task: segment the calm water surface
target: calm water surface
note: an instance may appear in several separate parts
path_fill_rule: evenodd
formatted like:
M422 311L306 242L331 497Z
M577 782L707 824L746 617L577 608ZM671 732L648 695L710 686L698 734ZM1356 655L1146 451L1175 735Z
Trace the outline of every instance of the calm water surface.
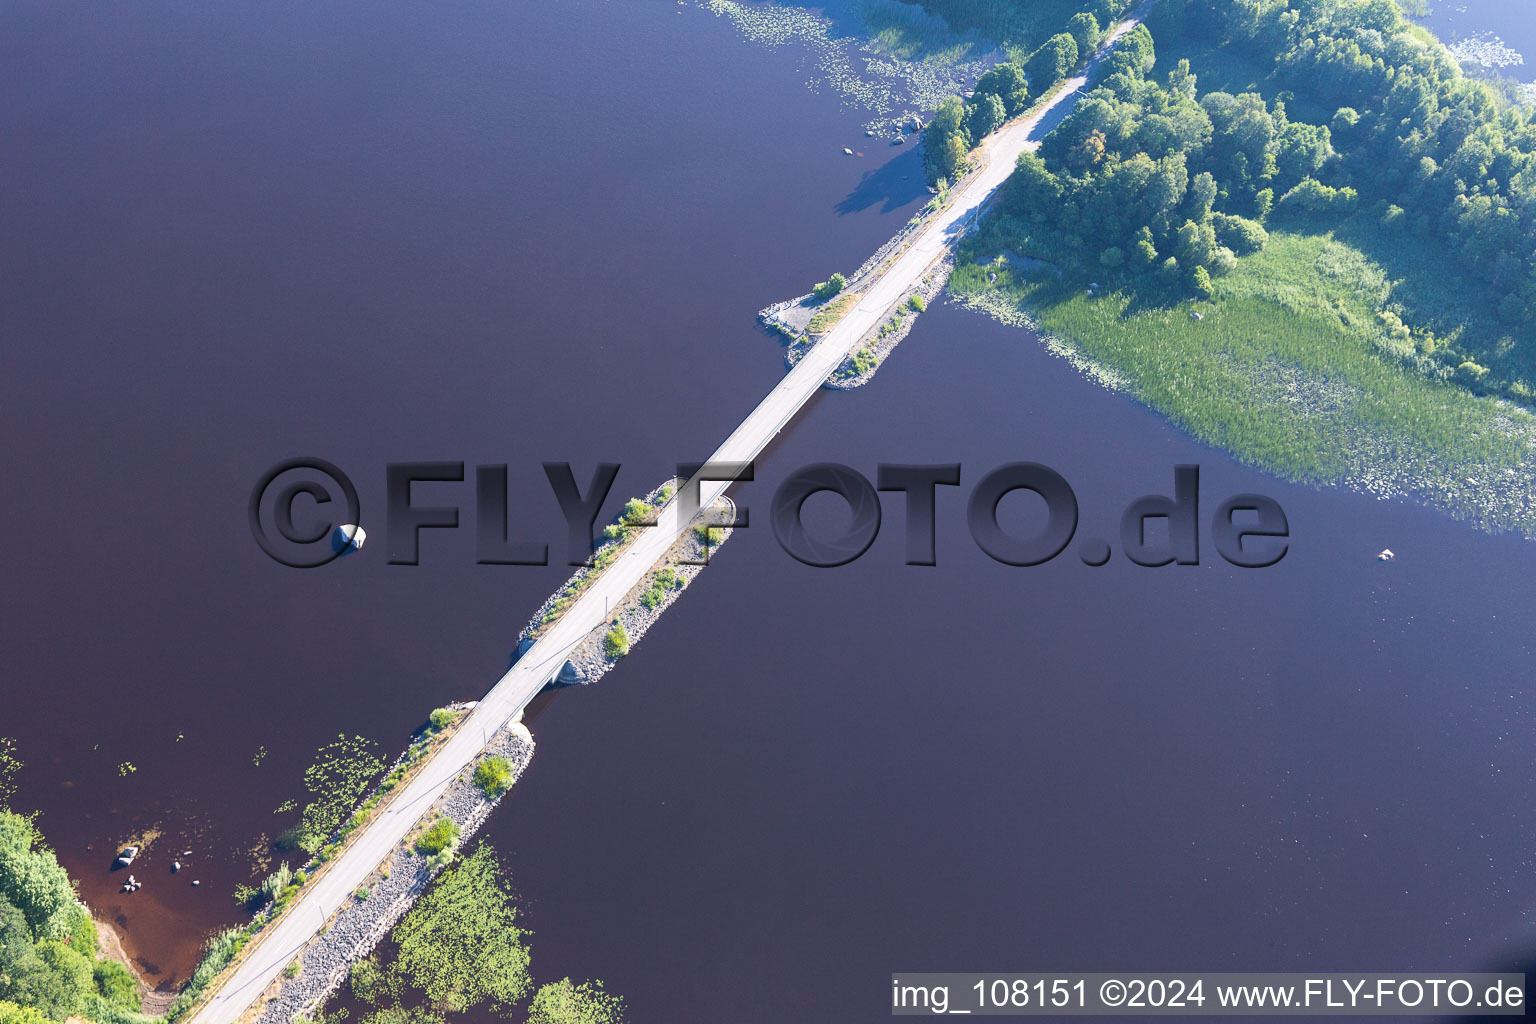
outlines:
M1418 21L1447 43L1467 37L1497 37L1524 58L1522 63L1494 70L1523 82L1536 81L1536 6L1528 0L1431 0L1429 16Z
M558 548L563 528L538 462L624 463L612 504L709 451L783 372L779 347L752 324L751 311L860 262L925 199L914 151L842 157L864 117L804 88L793 59L741 43L727 22L675 3L563 0L545 5L280 4L263 8L17 4L0 13L0 180L0 467L6 474L0 733L21 739L22 792L85 891L167 986L185 977L202 934L237 919L228 893L250 876L316 748L342 732L376 738L390 755L433 705L480 695L505 667L519 627L567 571L474 565L471 485L420 486L419 503L460 503L466 529L427 534L420 567L387 566L382 541L383 464L420 458L510 463L515 524ZM877 1020L893 969L1436 969L1481 965L1525 943L1532 901L1534 548L1407 505L1289 487L1193 443L1148 411L1088 383L1021 333L944 306L930 312L869 389L820 397L771 450L740 499L759 515L620 668L596 687L561 693L538 708L534 766L487 828L522 897L539 979L600 977L629 999L632 1021ZM1173 567L1000 566L977 551L962 525L966 490L940 493L937 568L904 567L900 501L867 556L838 571L803 568L776 546L764 518L776 482L807 462L961 461L967 486L997 464L1026 458L1056 467L1078 491L1082 536L1115 536L1119 510L1136 495L1170 488L1174 463L1200 462L1206 509L1238 490L1272 494L1289 512L1295 547L1273 570ZM378 543L319 572L284 570L257 551L244 522L249 487L272 462L312 452L351 472ZM114 843L152 826L165 833L136 869L146 888L123 898L107 871ZM1011 497L1003 514L1023 525L1038 511ZM184 848L191 874L167 873Z

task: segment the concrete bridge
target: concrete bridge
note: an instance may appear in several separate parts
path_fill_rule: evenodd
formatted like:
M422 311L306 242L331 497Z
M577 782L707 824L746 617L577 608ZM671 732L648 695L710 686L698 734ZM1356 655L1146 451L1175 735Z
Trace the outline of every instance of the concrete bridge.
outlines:
M573 650L668 551L695 518L682 509L683 488L660 511L657 525L643 531L494 685L451 739L367 826L354 835L347 848L250 947L238 968L207 997L190 1024L231 1024L241 1016L360 885L413 830L453 779L479 759L487 740L516 716L558 673ZM1112 30L1085 72L1063 84L1047 105L1028 117L1008 124L985 140L978 155L983 166L952 191L952 201L865 290L857 303L759 403L710 457L712 463L742 463L754 460L861 342L920 281L932 265L963 235L1012 170L1019 155L1034 148L1069 113L1096 66L1117 39L1136 25L1151 5L1149 0ZM708 508L727 490L728 482L701 481L698 508Z

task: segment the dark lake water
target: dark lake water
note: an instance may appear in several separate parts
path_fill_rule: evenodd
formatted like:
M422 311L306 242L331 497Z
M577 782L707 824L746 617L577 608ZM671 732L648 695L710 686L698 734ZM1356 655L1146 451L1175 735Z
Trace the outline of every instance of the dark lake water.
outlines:
M188 6L13 3L0 13L0 423L5 479L1 734L20 739L21 792L84 890L167 985L184 977L203 934L238 919L228 893L249 878L316 748L343 732L377 739L390 756L434 705L480 695L505 667L520 627L567 570L474 565L472 485L421 486L418 502L460 504L465 528L426 535L420 567L386 565L382 516L385 462L425 459L510 463L513 522L558 549L563 528L539 462L623 462L612 505L709 452L783 372L780 348L753 325L752 311L862 261L926 199L914 151L846 158L864 117L804 88L795 60L742 43L726 21L675 3L559 0L549 4ZM540 747L528 774L486 828L521 894L538 979L600 977L629 1000L631 1021L883 1020L891 970L1444 969L1488 964L1531 939L1536 548L1409 505L1289 486L1199 446L1127 398L1097 389L1022 332L939 306L864 391L822 395L770 451L740 497L758 516L626 661L597 686L544 698L531 723ZM1174 463L1199 462L1206 510L1239 490L1271 494L1289 513L1294 546L1272 570L1236 571L1205 547L1202 567L1083 566L1072 553L1030 570L990 562L965 533L964 489L940 492L937 568L904 566L900 500L867 556L836 571L804 568L777 547L765 518L774 485L806 462L962 462L967 486L1001 462L1050 464L1077 489L1084 536L1115 536L1119 510L1137 495L1171 488ZM260 554L245 524L249 488L273 462L310 453L335 461L357 480L372 545L314 573L284 569ZM137 869L145 889L123 898L107 871L114 843L151 827L163 833ZM190 872L171 878L168 861L186 848Z

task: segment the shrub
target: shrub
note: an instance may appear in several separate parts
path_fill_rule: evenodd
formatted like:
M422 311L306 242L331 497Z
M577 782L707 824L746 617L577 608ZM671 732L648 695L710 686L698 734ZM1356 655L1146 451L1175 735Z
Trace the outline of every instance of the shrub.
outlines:
M654 516L657 510L645 501L637 498L631 498L626 503L621 516L621 523L626 526L634 526L649 522Z
M459 713L449 708L440 708L433 711L429 717L429 724L433 732L440 732L457 719Z
M1210 275L1204 266L1194 266L1190 272L1188 282L1190 289L1197 299L1208 300L1213 296L1213 288Z
M475 770L473 777L473 783L492 799L499 797L510 787L512 780L511 764L507 759L497 756L491 756L482 760Z
M926 302L921 294L915 293L907 300L907 307L915 312L921 313L925 311L926 307Z
M64 911L57 923L67 945L89 958L94 958L97 941L97 930L88 910L81 904L75 903Z
M1489 374L1489 369L1471 360L1467 360L1458 365L1455 372L1457 379L1466 384L1474 384L1479 382Z
M29 1006L21 1006L15 1003L7 1001L0 1001L0 1024L54 1024L38 1010Z
M840 293L846 285L846 278L840 273L834 273L828 280L818 283L813 287L812 294L818 301L830 298Z
M1268 241L1268 231L1257 221L1239 216L1215 212L1212 216L1212 222L1218 241L1231 249L1238 255L1245 255L1260 251Z
M1281 209L1305 217L1314 217L1329 213L1340 215L1346 214L1352 210L1358 197L1356 191L1351 187L1335 188L1325 185L1308 176L1282 197L1280 201Z
M283 893L289 889L293 881L293 873L287 861L281 863L277 869L265 879L257 890L262 903L278 899Z
M460 830L456 823L446 817L442 817L419 836L415 843L415 850L424 855L437 855L448 849L457 840Z
M1218 246L1213 255L1208 269L1210 274L1214 277L1224 276L1232 272L1237 267L1237 258L1232 250L1224 246Z
M140 1011L142 1004L142 996L136 980L128 969L116 961L103 960L96 963L93 970L93 979L98 993L111 1004L129 1009L135 1012Z
M622 623L616 622L604 637L603 646L605 655L609 658L614 660L624 657L629 653L630 641L626 630Z
M1123 265L1125 259L1123 250L1117 246L1112 246L1105 249L1100 256L1099 261L1102 266L1109 269L1114 269Z

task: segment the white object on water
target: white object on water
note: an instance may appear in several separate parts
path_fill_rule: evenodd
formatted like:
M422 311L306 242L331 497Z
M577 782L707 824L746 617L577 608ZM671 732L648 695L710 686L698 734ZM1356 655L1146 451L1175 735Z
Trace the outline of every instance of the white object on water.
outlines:
M345 546L355 550L361 548L366 540L366 532L362 526L348 524L338 527L338 533Z
M1389 548L1384 548L1376 557L1378 561L1389 562L1395 560L1395 553Z
M846 155L853 156L854 152L849 147L844 147L843 152Z

